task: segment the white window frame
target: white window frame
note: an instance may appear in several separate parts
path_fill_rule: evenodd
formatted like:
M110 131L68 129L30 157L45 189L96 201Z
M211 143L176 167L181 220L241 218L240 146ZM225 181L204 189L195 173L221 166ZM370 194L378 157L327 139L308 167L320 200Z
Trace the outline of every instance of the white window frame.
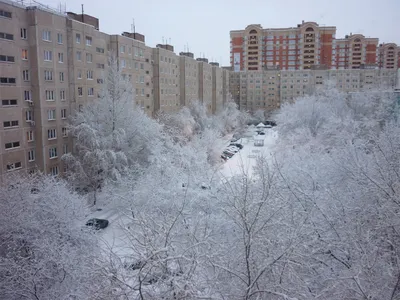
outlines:
M23 79L24 81L28 81L30 80L30 76L28 75L30 75L29 70L23 70Z
M64 108L65 109L61 109L61 119L66 119L67 114L67 110Z
M52 140L57 139L57 130L54 128L50 128L52 129L48 129L48 140Z
M35 161L35 150L33 149L29 149L27 153L28 153L28 162L32 162Z
M63 44L63 37L62 33L57 33L57 40L58 44Z
M56 110L54 109L49 110L47 111L48 115L48 120L51 121L56 120Z
M51 31L46 29L42 31L42 40L47 42L51 42Z
M58 157L57 151L57 147L50 147L49 150L49 159L54 159Z
M44 61L52 61L52 51L50 50L44 50Z

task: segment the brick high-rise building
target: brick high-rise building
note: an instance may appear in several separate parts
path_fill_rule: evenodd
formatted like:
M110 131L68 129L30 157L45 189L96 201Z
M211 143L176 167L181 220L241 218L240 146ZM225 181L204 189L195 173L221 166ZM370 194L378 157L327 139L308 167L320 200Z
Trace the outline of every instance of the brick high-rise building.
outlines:
M310 69L316 66L321 66L326 68L330 68L332 64L332 44L335 38L336 31L336 27L332 26L320 26L314 22L303 22L296 27L284 28L262 28L259 24L247 26L245 30L236 30L230 32L231 42L231 64L234 71L259 71L265 69L280 69L285 70Z
M383 43L385 44L380 44L378 50L378 60L379 68L395 69L400 68L400 47L399 47L394 43Z
M351 35L346 35L344 39L336 39L335 43L336 47L334 49L333 56L333 60L335 63L331 65L335 69L350 69L371 68L375 68L377 64L377 57L378 38L367 38L360 34L349 34Z

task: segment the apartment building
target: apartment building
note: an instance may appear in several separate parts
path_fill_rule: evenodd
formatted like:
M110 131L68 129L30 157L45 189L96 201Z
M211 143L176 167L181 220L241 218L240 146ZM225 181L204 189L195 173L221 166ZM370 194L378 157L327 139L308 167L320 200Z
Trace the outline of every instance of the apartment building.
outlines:
M270 70L254 72L234 72L230 74L230 90L233 98L239 106L241 110L253 112L260 110L271 111L279 108L282 103L293 101L297 97L312 94L318 86L325 84L330 81L334 83L337 89L346 92L354 92L378 89L392 89L396 84L397 72L393 69L345 69L343 70Z
M122 70L123 77L128 77L134 87L134 94L135 104L150 116L152 116L154 111L153 94L154 93L152 80L153 76L153 57L152 48L145 45L145 37L137 33L131 33L125 32L121 35L110 35L110 51L118 58L118 65Z
M367 38L363 35L359 34L354 34L350 33L350 35L346 35L344 39L336 39L336 47L334 47L332 61L333 59L332 69L350 69L371 68L375 68L377 64L377 60L378 38Z
M99 19L85 14L61 13L42 6L36 2L34 7L25 6L9 0L0 0L0 143L0 181L12 171L34 172L40 170L47 174L60 175L66 170L61 159L62 155L74 149L66 128L69 115L80 109L86 104L97 99L105 87L105 81L110 57L115 56L124 76L130 79L134 87L134 98L136 105L140 107L150 116L154 116L158 111L175 112L192 100L203 99L211 101L215 99L215 107L226 100L229 90L228 71L222 72L222 80L218 71L210 64L196 61L193 57L176 55L171 45L157 45L156 49L146 45L144 36L138 33L123 32L122 35L110 35L99 31ZM218 79L212 76L218 73ZM213 86L215 90L213 99Z
M391 69L395 69L400 68L400 46L398 46L394 43L384 43L379 45L378 52L378 60L379 68Z
M212 70L213 66L208 63L208 59L206 58L197 58L198 66L198 71L199 89L198 93L199 99L201 102L206 103L207 107L209 113L212 113L212 96L213 80L213 76L212 78L213 73Z
M315 65L322 65L330 68L332 64L332 46L335 39L336 27L332 26L321 26L314 22L303 22L296 27L282 28L264 28L259 24L253 24L246 27L245 30L235 30L230 32L231 44L231 65L235 72L242 71L260 71L266 69L278 69L287 70L310 69Z
M378 48L379 39L367 37L361 34L350 34L340 39L336 39L336 26L322 26L314 22L303 22L296 27L282 28L264 28L259 24L248 25L244 30L234 30L230 32L230 58L232 70L236 72L245 71L258 71L274 69L285 70L330 69L350 69L381 68L400 68L400 47L393 43L381 44Z
M218 111L223 107L224 100L223 97L223 71L220 67L219 69L219 65L220 64L211 62L210 64L212 67L212 87L211 108L211 112L214 114Z
M2 2L0 7L1 15L0 22L1 54L0 71L1 77L0 96L2 105L0 109L0 117L2 121L0 133L0 175L13 170L23 169L33 173L38 166L47 173L55 175L60 174L62 166L60 158L64 151L68 151L70 144L66 129L66 120L70 112L70 105L68 99L69 88L68 83L69 72L67 58L67 28L64 16L32 8L27 9L16 4L8 4Z
M180 58L174 53L174 49L172 45L164 44L158 44L156 48L153 48L153 56L154 60L153 69L154 102L155 112L159 111L169 113L177 112L180 108L181 99L180 98Z
M198 62L194 58L194 54L190 52L179 52L180 68L180 106L186 106L192 101L198 100L199 98Z

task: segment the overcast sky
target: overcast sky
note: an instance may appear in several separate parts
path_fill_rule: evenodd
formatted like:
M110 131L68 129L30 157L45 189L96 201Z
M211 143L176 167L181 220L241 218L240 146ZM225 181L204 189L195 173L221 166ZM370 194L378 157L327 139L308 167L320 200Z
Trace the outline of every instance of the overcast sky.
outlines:
M210 60L216 61L223 65L229 65L229 34L230 30L244 29L248 24L260 24L263 28L286 27L294 27L302 21L314 21L321 25L336 26L337 30L336 37L340 38L349 33L361 33L368 37L378 37L380 42L394 42L400 45L400 0L242 0L203 0L199 1L181 0L115 0L111 1L87 0L66 0L67 11L80 12L83 3L85 13L96 17L100 19L100 30L110 34L119 34L125 31L129 31L135 18L136 31L145 35L147 45L154 47L164 39L170 39L176 53L184 50L185 45L189 45L189 50L199 57L204 55ZM40 2L56 8L60 2L56 0L37 0Z

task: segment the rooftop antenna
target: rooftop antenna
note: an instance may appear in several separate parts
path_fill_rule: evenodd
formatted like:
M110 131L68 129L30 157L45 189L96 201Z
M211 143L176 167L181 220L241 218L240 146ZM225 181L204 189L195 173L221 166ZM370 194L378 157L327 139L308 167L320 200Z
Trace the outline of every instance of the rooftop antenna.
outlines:
M133 22L131 26L131 29L134 34L135 34L135 20L133 17Z
M187 52L191 52L189 50L189 46L187 42Z
M85 5L81 4L82 18L81 16L82 22L83 24L84 22L84 6Z
M162 44L164 44L164 36L162 36Z
M169 43L171 46L171 38L169 38Z

